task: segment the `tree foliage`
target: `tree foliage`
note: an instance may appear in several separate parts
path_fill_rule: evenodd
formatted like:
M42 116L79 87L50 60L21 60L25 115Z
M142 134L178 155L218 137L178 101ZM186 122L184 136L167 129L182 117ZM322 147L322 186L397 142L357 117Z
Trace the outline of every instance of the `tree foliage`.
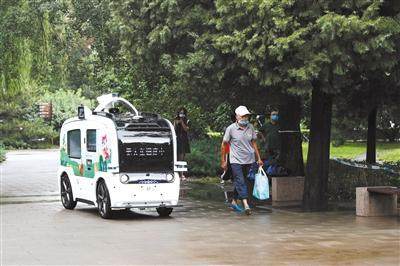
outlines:
M200 0L118 0L114 1L96 0L18 0L0 2L0 76L1 101L0 118L4 121L3 128L13 128L10 124L37 119L30 110L37 102L51 100L57 103L57 116L52 125L58 128L65 115L61 111L64 107L94 99L103 93L118 92L131 101L141 110L156 112L173 119L179 106L187 107L192 121L191 133L195 136L202 136L207 129L222 130L235 106L241 104L248 105L254 112L264 112L267 105L277 103L283 110L283 127L293 131L298 130L300 118L304 119L312 130L307 169L306 190L316 192L307 199L312 209L325 200L331 121L333 115L334 126L348 120L365 120L371 110L378 108L379 123L398 128L395 106L399 101L400 17L400 3L395 0L339 0L335 1L291 0ZM298 138L287 138L288 148L299 145ZM289 160L302 158L293 153ZM310 108L301 110L302 105ZM383 122L390 115L390 121Z

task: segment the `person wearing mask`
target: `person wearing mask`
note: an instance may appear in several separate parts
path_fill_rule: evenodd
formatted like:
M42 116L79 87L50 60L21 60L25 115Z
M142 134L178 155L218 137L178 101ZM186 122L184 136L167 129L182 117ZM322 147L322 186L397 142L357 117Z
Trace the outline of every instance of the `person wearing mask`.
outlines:
M238 200L242 201L244 209L247 215L251 215L251 210L248 203L248 200L252 193L249 189L248 181L247 178L248 172L252 164L257 160L258 165L262 166L263 163L256 143L257 135L253 126L249 122L250 111L244 106L240 106L235 110L236 118L236 122L233 123L226 129L221 146L221 166L225 171L228 166L227 160L225 154L225 147L228 143L230 147L230 154L229 158L231 166L234 183L234 195L231 204L231 206L235 211L242 212L243 210L238 204Z
M265 154L269 165L277 165L280 157L281 149L281 140L279 130L280 130L279 123L279 115L278 110L273 110L270 115L270 121L264 124L260 131L261 131L262 135L262 139L264 140L265 144Z
M178 160L180 161L184 161L185 159L185 155L190 152L190 146L188 133L189 131L189 125L190 121L187 117L187 112L186 108L182 107L180 108L179 108L176 116L174 120L174 125L177 138L177 150ZM185 182L186 178L182 172L181 173L181 179Z

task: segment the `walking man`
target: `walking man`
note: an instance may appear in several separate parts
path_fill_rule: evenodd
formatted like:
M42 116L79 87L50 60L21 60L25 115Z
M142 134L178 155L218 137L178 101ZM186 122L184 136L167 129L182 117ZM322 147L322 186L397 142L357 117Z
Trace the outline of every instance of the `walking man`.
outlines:
M248 216L252 213L248 203L248 200L251 195L251 191L249 189L247 178L248 172L252 164L257 160L258 165L262 166L263 163L260 157L259 150L256 143L257 135L253 126L249 122L250 111L244 106L240 106L235 110L236 118L236 122L232 123L226 130L223 139L221 147L221 166L225 171L227 168L227 162L225 154L225 148L226 144L230 144L230 154L229 158L231 166L233 178L234 178L234 196L230 206L236 211L241 212L244 210L238 205L237 200L241 200L245 211Z

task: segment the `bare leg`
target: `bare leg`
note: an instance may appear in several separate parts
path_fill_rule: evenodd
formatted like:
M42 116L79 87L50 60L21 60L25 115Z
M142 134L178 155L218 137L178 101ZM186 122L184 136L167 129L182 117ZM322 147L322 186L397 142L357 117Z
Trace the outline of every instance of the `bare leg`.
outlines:
M244 208L246 209L250 208L249 207L247 200L248 199L244 199L242 200Z
M183 153L181 155L181 161L185 161L185 155L187 154ZM185 180L186 178L183 172L181 172L182 174L182 176Z
M251 210L248 204L247 199L243 199L242 201L245 209L245 211L247 215L251 215Z

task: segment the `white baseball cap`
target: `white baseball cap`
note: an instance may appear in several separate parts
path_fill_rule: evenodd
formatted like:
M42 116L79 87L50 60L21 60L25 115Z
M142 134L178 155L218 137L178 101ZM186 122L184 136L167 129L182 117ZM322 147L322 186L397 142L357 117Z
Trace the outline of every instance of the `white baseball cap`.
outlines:
M243 116L251 114L249 111L246 106L240 106L235 109L235 113L236 115Z

